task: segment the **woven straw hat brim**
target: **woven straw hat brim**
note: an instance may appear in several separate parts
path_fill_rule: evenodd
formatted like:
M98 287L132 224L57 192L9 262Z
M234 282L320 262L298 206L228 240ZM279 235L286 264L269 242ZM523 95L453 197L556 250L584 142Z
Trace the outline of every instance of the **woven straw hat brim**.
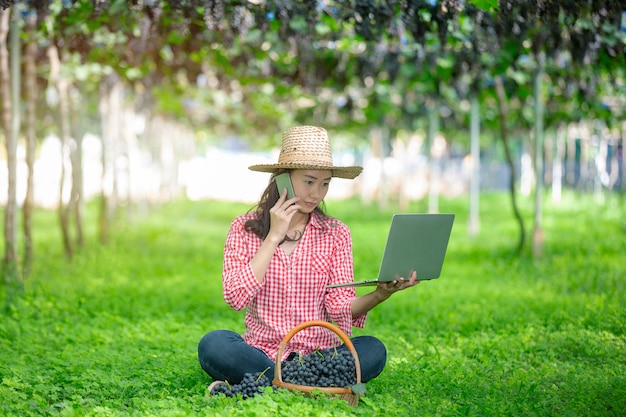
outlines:
M281 164L262 164L250 166L249 169L253 171L272 173L275 173L281 170L287 169L288 170L300 169L321 170L330 170L332 173L332 177L348 179L354 179L362 172L363 168L358 166L335 167L331 167L319 165L313 165L298 163L283 163Z
M263 164L250 166L249 170L274 173L282 169L298 169L331 170L333 177L352 179L359 175L363 168L356 166L338 167L333 164L330 144L327 132L324 128L313 126L296 126L284 132L282 136L282 145L277 164Z

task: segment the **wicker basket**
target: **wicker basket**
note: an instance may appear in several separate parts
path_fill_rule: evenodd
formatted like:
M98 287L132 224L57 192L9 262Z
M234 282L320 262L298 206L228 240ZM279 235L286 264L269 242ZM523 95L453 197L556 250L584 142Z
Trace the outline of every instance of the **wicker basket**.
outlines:
M283 388L304 393L311 393L315 391L323 392L346 401L352 406L357 406L360 396L364 394L364 384L361 383L361 372L359 359L356 351L349 337L340 329L336 326L330 323L322 321L311 321L302 323L294 328L285 336L278 349L274 375L273 385ZM331 330L343 341L355 360L356 374L356 384L352 387L343 388L339 387L322 387L301 385L289 383L282 380L282 376L281 359L288 343L296 333L306 328L316 326L320 326Z

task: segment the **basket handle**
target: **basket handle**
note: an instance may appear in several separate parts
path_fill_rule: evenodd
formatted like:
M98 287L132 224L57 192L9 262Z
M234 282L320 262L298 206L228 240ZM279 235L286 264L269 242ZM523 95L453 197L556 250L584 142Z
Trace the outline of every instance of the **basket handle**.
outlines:
M319 327L324 327L334 332L344 343L349 351L355 359L356 377L356 383L361 384L361 369L358 355L354 346L349 337L338 327L328 322L319 320L314 320L312 321L304 322L296 326L285 335L279 346L276 359L276 363L274 373L274 379L282 383L282 370L281 359L287 345L294 335L305 328L318 326Z

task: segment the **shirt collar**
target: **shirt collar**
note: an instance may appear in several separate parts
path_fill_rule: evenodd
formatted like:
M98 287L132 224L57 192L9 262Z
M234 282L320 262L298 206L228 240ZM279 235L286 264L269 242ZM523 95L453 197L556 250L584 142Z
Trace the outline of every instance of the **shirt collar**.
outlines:
M308 225L319 229L323 228L322 218L321 217L317 212L313 211L310 215L310 219Z

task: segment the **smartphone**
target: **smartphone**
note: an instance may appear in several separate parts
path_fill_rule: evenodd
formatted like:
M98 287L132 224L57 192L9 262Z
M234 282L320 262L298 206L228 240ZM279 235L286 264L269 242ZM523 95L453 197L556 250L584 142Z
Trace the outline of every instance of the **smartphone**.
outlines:
M283 190L286 188L287 190L287 199L290 199L296 196L290 178L289 173L283 173L275 176L275 181L278 189L279 195L282 195Z

